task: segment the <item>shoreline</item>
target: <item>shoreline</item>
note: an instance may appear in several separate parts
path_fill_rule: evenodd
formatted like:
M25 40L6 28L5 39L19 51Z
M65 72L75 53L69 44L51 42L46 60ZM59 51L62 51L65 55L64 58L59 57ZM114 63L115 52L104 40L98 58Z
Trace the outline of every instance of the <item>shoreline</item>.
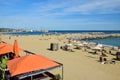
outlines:
M1 35L8 35L9 37L16 36L16 37L23 36L60 36L64 35L67 40L73 40L84 41L84 40L88 42L88 40L97 40L109 38L120 38L120 33L114 34L106 34L102 32L86 32L82 33L71 33L61 34L63 33L55 34L46 34L32 35L28 35L20 34L22 35L14 34L2 34L1 32ZM104 46L113 47L117 48L119 46L111 45L103 44ZM95 43L94 41L93 43ZM19 31L19 33L20 33L20 32Z
M34 34L34 32L0 32L0 34L3 34L3 35L12 35L12 36L23 36L23 35L26 36L26 35L29 36L29 35L48 35L49 36L49 35L72 35L72 37L74 39L74 36L76 36L78 38L82 39L82 40L86 40L86 39L92 40L92 39L103 39L104 38L116 37L117 38L117 37L120 37L120 33L111 33L111 34L107 34L103 32L81 32L81 33L57 33L57 32L50 32L50 33L49 32L47 33L40 32L39 34ZM29 34L25 34L25 33L29 33ZM19 33L22 33L22 34L19 34ZM13 33L13 34L10 34ZM5 33L5 34L4 34ZM15 33L15 34L14 33ZM82 35L81 35L82 34Z

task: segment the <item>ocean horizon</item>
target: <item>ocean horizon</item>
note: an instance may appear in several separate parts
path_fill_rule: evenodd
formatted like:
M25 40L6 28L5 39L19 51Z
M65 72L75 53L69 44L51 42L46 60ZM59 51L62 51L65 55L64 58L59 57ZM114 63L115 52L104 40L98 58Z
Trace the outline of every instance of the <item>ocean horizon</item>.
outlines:
M31 31L27 32L6 32L2 34L18 35L35 35L48 34L61 34L74 33L82 33L89 32L87 33L92 32L102 32L107 34L120 33L120 30L48 30L48 32L32 31L34 32Z
M86 33L93 32L102 32L107 34L111 34L120 33L120 30L49 30L49 32L45 33L47 32L34 31L36 32L10 32L4 33L2 34L16 35L38 35L51 34L69 34L70 32L70 34L74 33L72 34L77 33L84 33L88 32ZM118 47L116 46L120 46L120 38L106 38L104 39L100 39L88 40L91 42L95 42L96 43L97 42L101 44L113 46Z

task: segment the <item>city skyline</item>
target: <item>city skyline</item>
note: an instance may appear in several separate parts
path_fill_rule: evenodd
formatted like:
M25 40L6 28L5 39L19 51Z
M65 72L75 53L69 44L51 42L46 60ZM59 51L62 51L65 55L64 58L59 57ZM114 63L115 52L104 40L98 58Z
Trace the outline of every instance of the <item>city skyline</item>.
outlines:
M6 28L25 29L29 29L38 30L42 29L53 30L120 30L120 0L79 0L0 0L0 27L2 28Z

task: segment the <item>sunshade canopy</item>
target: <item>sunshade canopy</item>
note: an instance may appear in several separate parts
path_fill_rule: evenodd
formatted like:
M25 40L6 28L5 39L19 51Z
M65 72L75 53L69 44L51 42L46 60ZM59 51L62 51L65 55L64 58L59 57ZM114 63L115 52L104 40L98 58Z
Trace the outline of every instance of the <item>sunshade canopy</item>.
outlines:
M11 52L16 52L12 49L14 49L12 45L5 43L0 43L0 55L5 54ZM23 51L23 49L16 47L19 48L15 50L22 51Z
M97 46L93 48L96 50L101 50L102 48Z
M69 44L65 44L68 46L72 46L72 44L70 42Z
M7 45L6 43L0 42L0 48Z
M0 55L5 54L11 52L13 52L13 47L11 45L5 44L4 46L0 47Z
M85 46L81 43L77 44L75 45L77 46Z
M16 59L19 55L19 52L18 43L16 39L14 42L13 49L14 54L15 52L15 57Z
M96 45L101 48L102 47L104 46L101 44Z
M16 58L12 60L9 60L7 64L8 68L10 72L11 76L13 76L25 73L37 70L41 70L54 67L57 66L61 65L51 60L40 55L36 55L30 54L25 56L17 58Z

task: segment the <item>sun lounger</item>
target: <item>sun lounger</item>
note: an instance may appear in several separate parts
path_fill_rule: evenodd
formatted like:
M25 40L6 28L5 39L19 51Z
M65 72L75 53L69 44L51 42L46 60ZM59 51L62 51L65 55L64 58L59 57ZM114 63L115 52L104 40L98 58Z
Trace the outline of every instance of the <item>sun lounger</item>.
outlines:
M114 64L116 63L116 61L112 59L111 59L107 61L107 63Z
M101 64L106 64L107 63L107 59L105 58L103 58Z
M101 60L101 64L115 64L116 63L115 60L112 59L108 60L106 59L108 58L101 58L102 62Z
M67 51L74 52L69 46L66 45L59 47L63 50Z
M61 45L61 49L68 51L68 46L66 45L62 46Z

